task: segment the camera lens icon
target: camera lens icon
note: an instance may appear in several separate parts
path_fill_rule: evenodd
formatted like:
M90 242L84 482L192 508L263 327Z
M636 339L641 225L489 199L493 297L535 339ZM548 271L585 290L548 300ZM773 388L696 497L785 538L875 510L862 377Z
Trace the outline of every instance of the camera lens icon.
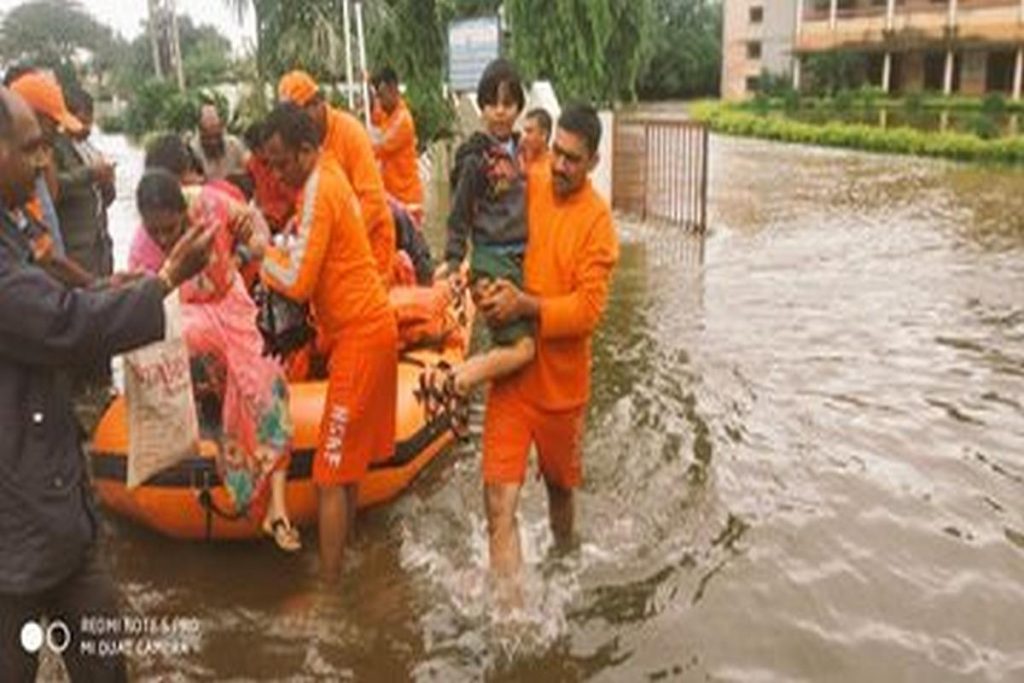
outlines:
M45 636L43 628L37 622L31 621L27 621L23 626L20 633L20 641L23 648L27 653L34 654L40 650L44 642Z
M69 627L62 621L57 620L50 622L46 630L46 643L50 650L57 654L61 654L71 645L71 633Z
M62 654L71 645L71 633L69 628L63 621L55 620L50 622L45 630L40 624L34 621L29 621L24 624L20 633L20 639L23 649L30 654L34 654L40 651L44 643L54 654Z

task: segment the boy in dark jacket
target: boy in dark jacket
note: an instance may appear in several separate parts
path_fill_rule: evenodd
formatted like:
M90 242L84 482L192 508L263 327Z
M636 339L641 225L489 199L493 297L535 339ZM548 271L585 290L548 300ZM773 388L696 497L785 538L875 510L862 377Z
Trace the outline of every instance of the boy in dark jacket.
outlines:
M513 65L502 58L489 63L482 76L476 92L486 131L476 133L458 149L451 179L453 195L444 260L437 273L439 277L455 277L469 247L469 284L476 290L498 280L508 280L521 289L523 285L523 260L527 237L525 176L518 160L517 140L513 133L514 123L524 108L525 98L520 78ZM535 353L532 324L524 320L516 320L488 329L495 346L484 354L472 357L455 368L429 372L424 377L426 395L437 400L465 398L474 387L487 381L513 373L531 361Z

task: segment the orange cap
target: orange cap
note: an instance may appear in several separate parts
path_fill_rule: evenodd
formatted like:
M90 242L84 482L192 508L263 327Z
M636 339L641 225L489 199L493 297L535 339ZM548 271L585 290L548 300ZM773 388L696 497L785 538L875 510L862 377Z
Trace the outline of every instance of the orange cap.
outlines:
M299 70L293 70L282 77L279 82L278 89L279 99L292 102L299 106L305 106L316 96L319 91L317 83L307 72Z
M10 89L20 95L35 112L46 116L53 120L67 132L73 134L80 133L84 128L80 121L71 114L67 108L61 89L57 82L43 73L31 72L21 76L11 84Z

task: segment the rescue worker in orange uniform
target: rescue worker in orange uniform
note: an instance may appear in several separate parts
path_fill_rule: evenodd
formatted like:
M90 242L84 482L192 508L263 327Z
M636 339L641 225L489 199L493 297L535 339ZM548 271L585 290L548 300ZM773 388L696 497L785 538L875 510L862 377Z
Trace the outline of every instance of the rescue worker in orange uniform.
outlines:
M559 119L549 171L530 174L527 207L530 230L524 265L524 292L504 279L488 286L480 297L481 310L488 320L499 324L522 317L536 324L536 359L519 373L493 381L487 400L483 440L483 468L491 567L505 588L518 593L517 577L522 564L516 513L531 444L536 445L540 470L547 487L551 528L557 545L564 548L572 543L574 522L574 489L582 483L582 451L585 415L590 393L591 339L605 309L612 272L620 252L609 206L592 187L587 174L597 166L601 126L595 110L587 106L568 106Z
M374 140L374 151L379 162L384 185L388 193L405 205L408 210L414 213L421 209L423 201L423 189L419 173L416 130L413 117L399 91L399 80L395 71L388 66L375 73L371 81L375 91L377 106L374 110L374 125L380 131L379 138Z
M329 380L312 475L319 491L319 527L321 570L326 579L335 580L340 570L345 542L354 525L358 487L371 462L389 458L393 454L396 422L398 346L397 322L381 279L375 276L376 269L357 199L335 156L320 149L320 137L310 117L293 103L282 103L267 117L264 151L268 164L286 184L301 190L296 209L298 227L291 243L269 248L264 259L262 277L269 287L290 298L310 302L322 350L328 355Z
M552 129L552 117L544 108L535 108L530 110L525 114L519 144L520 158L522 165L528 174L538 170L546 170L550 168L551 159L549 146Z
M294 103L306 112L319 135L324 151L336 159L357 197L377 268L387 287L391 284L396 251L396 235L394 221L386 199L383 182L377 165L369 135L361 123L349 113L336 109L326 102L316 83L308 73L296 70L285 74L279 82L278 93L280 100Z

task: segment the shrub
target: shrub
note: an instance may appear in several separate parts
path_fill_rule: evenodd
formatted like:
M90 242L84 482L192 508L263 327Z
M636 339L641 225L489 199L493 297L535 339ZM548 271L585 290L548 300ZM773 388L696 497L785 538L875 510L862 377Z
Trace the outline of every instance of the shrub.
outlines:
M848 90L844 90L837 93L833 99L833 107L836 112L846 114L852 111L854 103L854 97L852 92Z
M924 110L925 102L924 96L920 93L915 92L908 95L903 102L905 110L911 115L915 115L919 114Z
M170 81L150 80L141 86L129 102L124 119L124 130L137 139L155 130L183 132L194 128L198 121L200 108L204 104L215 104L224 122L230 125L227 100L215 91L204 89L180 91Z
M968 124L968 128L973 134L982 139L989 140L999 137L1000 133L999 127L992 115L983 112L972 115Z
M110 115L102 117L98 120L98 126L104 133L111 134L120 134L126 132L126 121L124 115Z
M982 114L992 117L997 117L1003 115L1006 111L1006 101L1002 94L998 93L991 93L982 99L980 108Z
M791 120L779 115L758 116L730 105L706 101L690 105L691 118L706 123L714 130L720 133L761 138L788 142L860 149L877 152L937 157L979 162L1024 163L1024 135L998 139L986 139L972 133L956 132L929 132L906 127L884 129L863 124L848 124L835 121L820 125Z
M791 89L783 95L783 109L788 113L792 113L798 111L801 107L801 94L795 89Z
M762 92L756 92L751 103L753 111L755 111L759 116L766 116L771 107L770 101L767 95Z

